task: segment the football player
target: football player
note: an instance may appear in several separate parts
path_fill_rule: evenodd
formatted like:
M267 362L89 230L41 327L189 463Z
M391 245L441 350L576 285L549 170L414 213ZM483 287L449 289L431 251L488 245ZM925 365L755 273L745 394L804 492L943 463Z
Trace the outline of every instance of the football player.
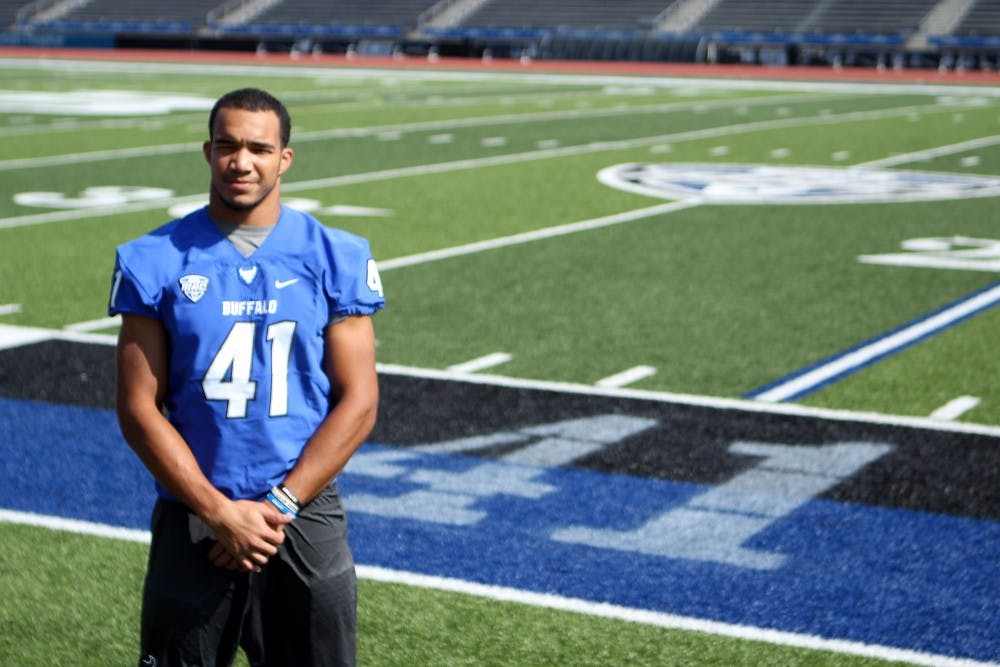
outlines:
M252 665L354 665L356 629L356 578L336 479L374 424L378 397L372 315L384 306L381 282L366 239L323 226L310 215L280 205L281 178L293 163L288 112L281 102L263 90L249 88L221 96L209 115L209 138L202 147L210 173L209 205L117 248L108 313L123 315L117 350L117 411L123 436L155 478L158 497L151 519L152 538L141 613L141 665L229 665L241 645Z

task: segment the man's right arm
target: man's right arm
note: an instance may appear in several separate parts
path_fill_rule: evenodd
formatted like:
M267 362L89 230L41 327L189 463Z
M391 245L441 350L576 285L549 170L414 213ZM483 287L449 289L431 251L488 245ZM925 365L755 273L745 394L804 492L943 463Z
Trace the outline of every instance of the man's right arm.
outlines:
M231 501L213 486L201 470L190 448L180 434L164 416L161 409L168 383L169 344L166 332L158 320L124 313L116 355L117 377L116 409L121 430L126 440L158 482L175 498L201 517L212 530L221 548L213 551L212 561L225 568L251 570L264 564L276 551L283 538L281 526L290 519L266 503L251 501Z

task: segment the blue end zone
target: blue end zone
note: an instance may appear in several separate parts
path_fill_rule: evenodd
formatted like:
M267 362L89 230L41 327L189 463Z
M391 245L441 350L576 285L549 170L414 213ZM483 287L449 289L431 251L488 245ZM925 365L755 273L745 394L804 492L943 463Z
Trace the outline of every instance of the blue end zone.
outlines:
M111 411L0 398L0 455L4 461L0 485L5 491L2 506L7 509L83 520L118 526L148 530L150 513L155 499L152 478L121 437L115 415Z
M359 563L733 623L984 660L1000 657L1000 525L996 521L811 498L784 515L769 518L732 552L732 534L719 532L717 553L703 535L634 537L635 530L662 516L675 516L717 487L560 467L533 467L494 459L425 452L368 443L359 452L341 483L351 520L352 545ZM145 529L153 499L151 478L122 440L112 412L0 398L0 447L5 508ZM612 546L593 546L573 535L622 535ZM689 540L702 545L687 557L657 555ZM737 530L761 521L759 514L735 512L732 526ZM716 512L709 519L721 527L729 515Z

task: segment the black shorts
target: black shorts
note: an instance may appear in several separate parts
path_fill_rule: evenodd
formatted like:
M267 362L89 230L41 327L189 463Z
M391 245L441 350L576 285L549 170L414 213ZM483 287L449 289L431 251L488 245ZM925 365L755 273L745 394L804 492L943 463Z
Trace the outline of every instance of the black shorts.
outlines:
M140 665L161 667L230 665L241 646L254 667L355 665L357 585L353 559L347 541L346 517L335 485L313 499L285 529L285 540L260 573L233 572L213 565L206 557L214 542L206 536L204 524L183 505L163 500L157 502L152 515L152 542L143 594Z

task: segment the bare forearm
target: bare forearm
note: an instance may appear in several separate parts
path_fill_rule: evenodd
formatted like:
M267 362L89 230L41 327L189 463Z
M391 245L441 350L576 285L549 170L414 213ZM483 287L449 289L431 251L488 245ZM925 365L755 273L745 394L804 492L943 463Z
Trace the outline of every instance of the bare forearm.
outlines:
M379 393L375 362L375 341L371 318L351 317L328 327L324 334L327 354L325 369L331 383L331 399L334 406L307 443L298 461L284 481L285 486L295 494L301 504L307 503L341 473L352 455L372 430L376 417Z
M323 422L308 442L298 462L283 483L295 493L301 503L305 504L331 483L343 470L350 458L372 430L376 416L376 402L366 398L342 400Z
M119 422L125 439L157 481L176 499L208 522L212 522L215 515L227 500L223 494L213 487L202 471L189 447L173 426L157 411L121 406L119 410Z

